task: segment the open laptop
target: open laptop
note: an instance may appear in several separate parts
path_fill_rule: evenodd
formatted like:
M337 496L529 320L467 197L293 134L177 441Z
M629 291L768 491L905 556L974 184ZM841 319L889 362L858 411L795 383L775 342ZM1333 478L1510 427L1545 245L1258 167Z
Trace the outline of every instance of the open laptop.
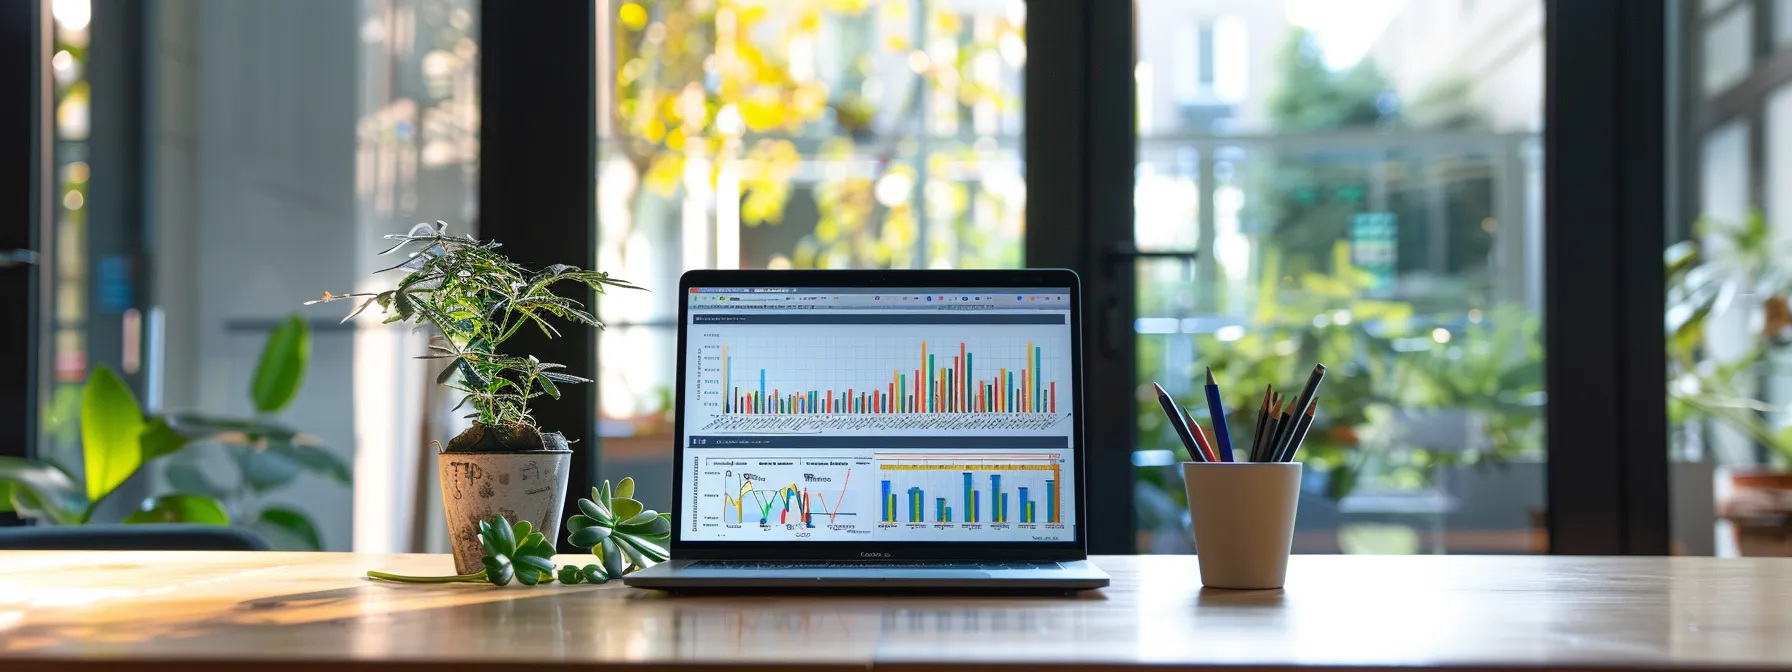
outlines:
M1009 271L691 271L680 280L672 560L625 577L630 586L665 589L784 587L926 587L1080 589L1107 586L1109 577L1086 560L1078 279L1065 269Z

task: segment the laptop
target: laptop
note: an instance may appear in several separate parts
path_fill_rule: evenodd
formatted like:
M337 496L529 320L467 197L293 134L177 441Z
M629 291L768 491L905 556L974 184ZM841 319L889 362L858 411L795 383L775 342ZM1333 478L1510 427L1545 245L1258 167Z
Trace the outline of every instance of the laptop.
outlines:
M1079 284L1068 270L1007 271L691 271L680 280L671 560L624 577L626 585L659 589L778 588L872 588L1089 589L1108 585L1109 577L1086 560Z

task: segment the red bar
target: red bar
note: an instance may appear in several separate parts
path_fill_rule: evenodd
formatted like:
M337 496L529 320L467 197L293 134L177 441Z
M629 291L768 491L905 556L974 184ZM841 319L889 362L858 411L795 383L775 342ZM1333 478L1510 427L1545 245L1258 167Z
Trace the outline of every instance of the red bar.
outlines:
M833 401L831 389L827 391L827 400L825 403L825 413L832 413L832 401Z
M886 401L885 413L890 413L894 411L890 408L891 402L896 399L895 394L895 383L893 382L889 384L888 391L885 397Z
M1049 412L1056 414L1055 413L1055 380L1048 385L1049 393Z
M851 413L856 412L857 409L853 406L853 390L849 388L846 393L847 413Z

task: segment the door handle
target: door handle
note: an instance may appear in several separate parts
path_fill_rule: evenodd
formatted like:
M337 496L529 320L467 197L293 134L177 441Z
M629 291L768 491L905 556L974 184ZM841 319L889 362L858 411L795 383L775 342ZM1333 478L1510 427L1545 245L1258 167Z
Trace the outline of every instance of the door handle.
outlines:
M38 253L32 250L24 249L0 250L0 268L7 268L16 266L37 265L39 257Z

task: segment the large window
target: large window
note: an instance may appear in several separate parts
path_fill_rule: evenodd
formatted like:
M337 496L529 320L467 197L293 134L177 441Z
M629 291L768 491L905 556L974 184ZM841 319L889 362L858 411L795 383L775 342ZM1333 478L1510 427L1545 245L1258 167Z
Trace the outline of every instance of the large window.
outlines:
M704 2L600 0L598 267L650 287L676 287L679 274L693 268L987 268L1022 266L1026 185L1019 149L1023 134L1021 76L1027 57L1025 2L996 0L851 2L722 0ZM605 473L635 474L645 503L664 509L669 492L676 303L656 294L610 295L599 306L607 327L599 340L599 424Z
M1308 447L1296 552L1423 553L1542 553L1544 434L1541 323L1541 155L1543 3L1537 1L1368 3L1138 0L1138 82L1139 134L1134 244L1160 256L1137 262L1137 398L1149 401L1150 383L1157 380L1192 409L1205 409L1201 376L1210 367L1226 392L1235 437L1251 426L1265 384L1292 392L1316 362L1331 368ZM1155 403L1139 403L1135 498L1140 552L1190 551L1178 461L1186 458Z

